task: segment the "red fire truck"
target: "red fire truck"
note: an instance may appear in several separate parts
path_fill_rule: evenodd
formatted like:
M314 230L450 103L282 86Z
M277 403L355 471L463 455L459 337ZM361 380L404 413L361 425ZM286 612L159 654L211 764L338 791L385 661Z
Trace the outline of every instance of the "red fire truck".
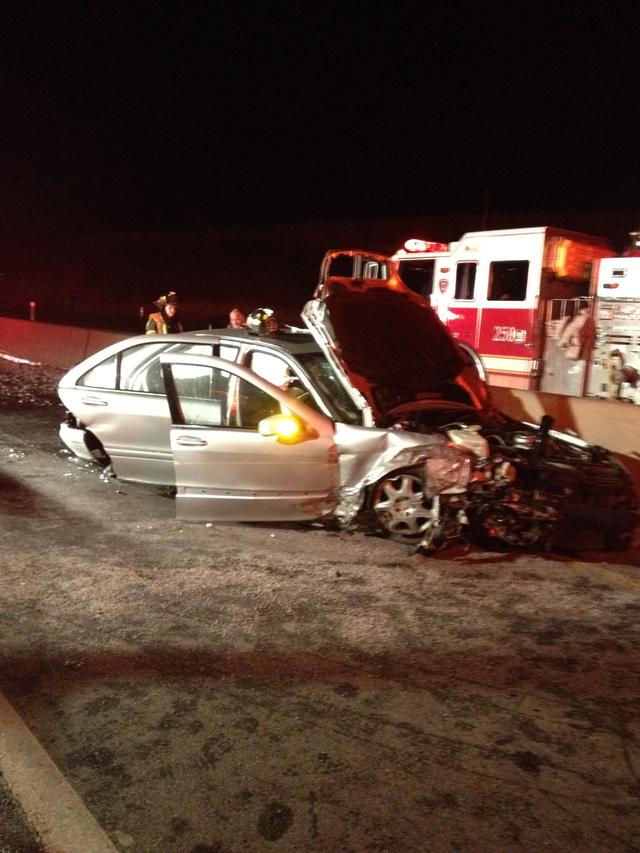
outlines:
M595 266L593 277L596 287L593 321L594 330L593 345L585 355L588 360L585 385L585 395L630 402L640 406L640 251L633 253L628 251L623 257L603 259Z
M457 242L448 244L411 240L392 257L398 263L400 276L407 286L429 299L454 336L472 345L481 354L491 384L533 390L539 389L543 362L545 325L550 305L558 300L571 300L577 305L592 298L591 270L594 261L613 255L612 247L602 238L547 226L526 228L465 233Z

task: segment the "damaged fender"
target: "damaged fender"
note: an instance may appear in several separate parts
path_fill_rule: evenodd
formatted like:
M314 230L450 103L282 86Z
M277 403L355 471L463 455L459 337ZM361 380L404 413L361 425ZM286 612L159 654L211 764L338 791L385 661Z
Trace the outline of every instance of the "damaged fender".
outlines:
M339 499L335 512L336 517L344 525L350 524L362 508L367 488L388 475L399 470L421 465L425 465L425 495L430 498L444 492L460 492L466 489L471 469L471 460L469 454L455 448L441 435L427 435L402 431L381 430L336 424L335 439L340 461L340 476Z

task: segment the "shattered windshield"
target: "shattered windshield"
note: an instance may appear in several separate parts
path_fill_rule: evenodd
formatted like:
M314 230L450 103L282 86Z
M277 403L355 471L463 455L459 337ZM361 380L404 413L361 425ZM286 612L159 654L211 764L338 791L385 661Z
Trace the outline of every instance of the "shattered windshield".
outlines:
M311 379L314 386L323 399L333 416L337 421L353 425L362 425L362 412L351 397L323 353L298 354L297 358Z

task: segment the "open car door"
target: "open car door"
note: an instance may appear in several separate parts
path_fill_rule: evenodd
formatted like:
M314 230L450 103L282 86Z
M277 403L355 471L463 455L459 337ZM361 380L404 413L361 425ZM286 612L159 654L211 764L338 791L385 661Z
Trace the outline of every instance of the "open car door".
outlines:
M219 358L187 355L168 355L161 358L166 391L172 421L170 440L175 470L177 518L190 521L285 521L318 519L332 515L338 500L338 463L333 424L331 420L246 368Z

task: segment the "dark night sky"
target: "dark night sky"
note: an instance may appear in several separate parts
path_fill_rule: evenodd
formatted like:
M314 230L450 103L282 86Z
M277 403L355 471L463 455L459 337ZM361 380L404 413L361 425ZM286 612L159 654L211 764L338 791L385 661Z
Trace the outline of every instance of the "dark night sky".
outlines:
M638 51L631 4L527 3L446 4L422 2L152 2L109 3L108 2L2 4L2 123L0 167L0 235L7 241L16 236L273 220L445 213L482 207L485 199L500 209L638 209L637 131Z

